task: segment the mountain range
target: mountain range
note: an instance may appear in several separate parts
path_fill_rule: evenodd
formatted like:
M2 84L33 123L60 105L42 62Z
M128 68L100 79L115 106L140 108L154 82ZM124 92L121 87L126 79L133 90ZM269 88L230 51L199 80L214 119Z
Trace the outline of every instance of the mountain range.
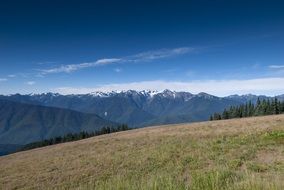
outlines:
M117 92L113 91L108 93L104 92L97 92L86 94L63 95L56 93L30 94L26 95L17 94L9 95L0 95L0 147L9 147L4 145L20 145L52 137L63 135L70 132L74 133L82 131L92 131L99 128L117 123L124 123L136 128L154 125L191 122L208 120L209 116L213 113L222 111L229 106L238 105L249 101L256 102L258 98L263 99L268 99L273 97L250 95L233 95L225 97L219 97L204 93L194 94L187 92L178 92L166 90L160 92L156 91L139 91L129 90ZM276 97L280 100L284 100L284 94Z
M82 131L86 131L91 132L105 126L113 126L115 123L105 120L94 114L88 114L66 109L49 107L15 102L7 100L0 100L0 155L3 154L8 153L20 147L25 144L32 142L39 141L53 137L62 136L69 133L78 133Z

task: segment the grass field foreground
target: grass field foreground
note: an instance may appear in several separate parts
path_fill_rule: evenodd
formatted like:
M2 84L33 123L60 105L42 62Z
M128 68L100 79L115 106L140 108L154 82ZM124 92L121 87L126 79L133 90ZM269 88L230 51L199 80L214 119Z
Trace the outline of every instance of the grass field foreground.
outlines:
M122 132L90 138L84 140L51 146L0 157L0 189L190 189L194 190L205 189L217 190L222 189L252 189L283 189L284 185L284 114L275 116L270 116L207 122L152 127Z

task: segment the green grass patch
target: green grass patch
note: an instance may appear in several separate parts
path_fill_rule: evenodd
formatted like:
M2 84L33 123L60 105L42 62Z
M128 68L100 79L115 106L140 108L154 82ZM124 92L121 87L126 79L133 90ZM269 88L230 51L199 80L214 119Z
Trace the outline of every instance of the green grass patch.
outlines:
M269 131L271 132L266 132L264 135L264 139L267 140L269 140L275 142L279 144L284 144L284 131Z

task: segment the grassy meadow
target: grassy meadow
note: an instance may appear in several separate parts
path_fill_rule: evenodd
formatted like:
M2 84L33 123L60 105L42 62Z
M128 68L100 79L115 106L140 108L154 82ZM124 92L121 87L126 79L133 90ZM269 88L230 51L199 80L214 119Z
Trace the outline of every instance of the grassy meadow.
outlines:
M160 126L121 132L99 136L79 141L55 145L13 154L8 156L0 157L0 189L113 189L162 189L184 189L197 190L206 189L215 190L230 189L235 190L284 189L284 115L271 116L237 119L186 124Z

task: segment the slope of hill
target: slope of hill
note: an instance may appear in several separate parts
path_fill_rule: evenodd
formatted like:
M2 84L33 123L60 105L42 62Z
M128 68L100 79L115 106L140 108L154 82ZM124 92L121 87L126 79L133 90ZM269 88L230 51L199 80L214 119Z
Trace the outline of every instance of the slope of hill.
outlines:
M104 126L110 126L114 124L114 123L105 120L94 114L87 114L65 109L48 107L33 105L26 104L10 101L4 100L0 100L0 144L5 144L6 151L13 147L17 147L17 145L21 145L40 140L47 139L52 137L64 135L68 133L77 133L81 131L93 131L100 128ZM1 151L1 147L5 146L0 146L0 153Z
M270 116L197 123L192 124L172 125L146 128L100 136L75 142L68 143L17 153L0 158L0 186L6 189L40 189L45 188L56 189L138 189L210 189L214 190L225 189L284 189L284 114L276 116Z
M178 92L167 90L161 92L151 91L138 91L128 90L130 91L104 93L102 92L98 92L90 94L78 95L64 95L49 93L44 94L26 95L17 94L8 96L0 96L0 99L5 99L32 104L70 109L82 112L96 114L105 119L120 123L126 123L133 127L141 127L151 125L161 124L180 123L207 120L212 113L222 111L226 108L232 105L237 105L241 104L244 98L221 98L204 93L201 93L194 95L188 92Z

